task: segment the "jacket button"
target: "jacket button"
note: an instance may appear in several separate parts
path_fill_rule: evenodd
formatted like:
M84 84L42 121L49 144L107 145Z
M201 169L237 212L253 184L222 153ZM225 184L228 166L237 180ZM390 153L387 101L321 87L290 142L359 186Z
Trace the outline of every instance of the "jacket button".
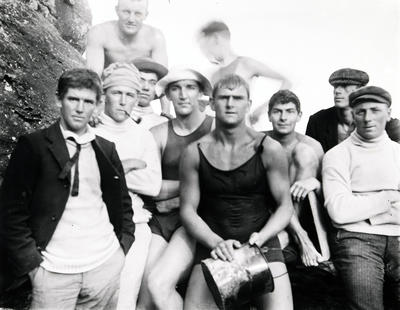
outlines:
M37 250L40 251L42 251L43 250L41 246L37 246Z
M65 189L66 188L68 187L68 184L65 184L63 185Z
M55 221L56 219L55 215L54 217L53 215L51 218L52 221Z

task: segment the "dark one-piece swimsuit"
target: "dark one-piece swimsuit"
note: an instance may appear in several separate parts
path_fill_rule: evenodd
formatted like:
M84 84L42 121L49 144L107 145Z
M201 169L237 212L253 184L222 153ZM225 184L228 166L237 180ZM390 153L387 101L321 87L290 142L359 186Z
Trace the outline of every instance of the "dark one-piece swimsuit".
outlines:
M234 239L244 243L248 241L251 234L259 231L263 228L270 216L276 209L276 203L270 191L265 168L263 164L261 156L263 149L262 144L266 136L264 136L254 155L248 160L237 168L230 170L221 170L213 166L206 158L201 149L201 144L197 143L200 156L199 169L200 195L200 201L198 209L199 216L205 221L212 231L224 239ZM263 252L269 262L284 262L283 256L278 238L274 236L263 245ZM212 249L207 248L198 242L196 248L195 263L198 264L202 260L209 257Z

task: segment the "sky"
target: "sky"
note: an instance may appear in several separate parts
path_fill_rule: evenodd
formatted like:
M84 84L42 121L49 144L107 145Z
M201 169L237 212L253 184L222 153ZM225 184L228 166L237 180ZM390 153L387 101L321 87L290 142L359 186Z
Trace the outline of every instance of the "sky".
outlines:
M304 132L310 115L320 110L333 105L333 88L328 82L329 75L337 69L349 67L366 71L370 77L370 84L382 87L392 94L392 116L400 118L400 19L400 1L394 0L221 0L149 0L149 14L145 22L162 30L166 39L170 67L183 66L190 67L209 75L216 67L210 64L201 53L195 39L197 31L207 22L215 19L224 21L231 30L233 49L237 54L252 57L263 62L276 71L287 77L292 83L292 89L298 96L302 104L303 116L297 127L298 132ZM114 8L118 0L89 0L93 17L93 25L117 18ZM255 79L251 85L253 107L267 100L280 87L278 82L266 79ZM266 114L258 125L256 129L270 129Z

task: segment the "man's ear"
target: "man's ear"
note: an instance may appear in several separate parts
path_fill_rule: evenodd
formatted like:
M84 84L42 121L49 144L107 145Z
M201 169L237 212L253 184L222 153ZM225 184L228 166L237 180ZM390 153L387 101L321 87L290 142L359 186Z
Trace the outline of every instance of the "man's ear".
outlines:
M210 107L212 111L215 111L215 103L213 98L211 96L209 99Z
M57 94L55 97L56 106L60 108L62 107L62 105L61 101L58 96Z
M248 99L248 107L247 109L249 112L252 105L252 100L250 99Z
M295 122L299 122L300 121L302 116L302 112L301 111L299 112L298 113L297 121Z
M392 113L391 107L388 107L388 117L387 121L389 122L391 118L391 111Z

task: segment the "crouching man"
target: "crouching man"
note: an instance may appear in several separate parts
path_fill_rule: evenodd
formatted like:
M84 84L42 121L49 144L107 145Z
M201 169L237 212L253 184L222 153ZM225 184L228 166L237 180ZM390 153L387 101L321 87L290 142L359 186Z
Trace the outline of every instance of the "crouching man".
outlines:
M333 261L343 281L350 309L384 309L383 288L390 281L394 282L396 308L400 308L400 262L399 247L400 225L400 145L390 140L385 130L385 125L390 119L391 95L381 87L369 86L353 91L349 97L349 102L353 112L356 129L347 139L327 152L323 162L323 189L325 197L325 204L337 232L333 241Z
M100 101L101 91L101 81L95 72L87 69L73 69L62 74L58 82L56 102L60 108L61 118L48 128L21 137L11 157L2 187L0 203L4 217L5 239L8 260L16 277L29 276L33 290L31 309L72 309L76 308L93 309L115 309L117 302L121 269L124 264L125 256L134 240L134 225L132 218L131 200L128 193L121 163L113 143L95 135L88 125L89 119Z

